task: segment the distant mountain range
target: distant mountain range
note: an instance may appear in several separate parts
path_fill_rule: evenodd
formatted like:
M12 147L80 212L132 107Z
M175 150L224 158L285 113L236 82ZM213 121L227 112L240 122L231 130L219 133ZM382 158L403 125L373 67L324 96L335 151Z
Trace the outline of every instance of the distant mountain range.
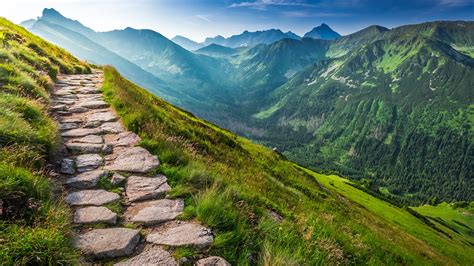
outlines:
M474 22L432 22L389 29L374 25L349 35L341 37L324 24L304 35L312 38L300 38L290 32L284 33L279 30L247 32L227 38L219 36L209 39L201 46L178 37L181 46L152 30L127 29L101 33L95 32L76 21L65 18L54 10L46 9L38 20L22 23L31 31L69 50L79 57L95 63L113 65L128 77L169 101L221 126L270 146L276 147L290 159L313 168L337 171L355 180L369 180L373 191L411 202L421 202L431 199L473 201L472 170L474 166L473 100L474 74Z
M299 40L303 38L290 31L285 33L278 29L269 29L271 30L258 31L254 32L244 31L243 33L226 38L220 35L210 38L206 38L202 44L182 36L176 36L171 40L186 49L194 51L209 45L214 44L231 48L246 47L252 47L261 44L270 44L283 39L292 39ZM322 24L319 26L314 28L303 36L306 38L332 40L341 37L341 35L334 31L326 24Z

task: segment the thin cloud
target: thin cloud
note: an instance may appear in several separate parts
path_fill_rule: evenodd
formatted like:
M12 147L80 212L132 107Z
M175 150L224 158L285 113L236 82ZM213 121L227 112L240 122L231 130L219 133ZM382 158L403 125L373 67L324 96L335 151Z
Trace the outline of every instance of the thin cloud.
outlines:
M309 7L315 7L318 5L303 2L299 2L284 0L261 0L257 1L247 2L234 3L229 6L231 8L251 8L255 9L264 10L269 6L288 6Z
M205 15L195 15L195 17L203 21L210 23L212 23L211 18L210 20L209 16Z
M438 3L439 6L448 7L459 7L471 5L474 5L474 0L440 0Z
M297 11L289 11L285 12L281 12L284 17L295 18L304 18L323 17L342 17L349 16L352 14L344 13L322 12L315 12Z

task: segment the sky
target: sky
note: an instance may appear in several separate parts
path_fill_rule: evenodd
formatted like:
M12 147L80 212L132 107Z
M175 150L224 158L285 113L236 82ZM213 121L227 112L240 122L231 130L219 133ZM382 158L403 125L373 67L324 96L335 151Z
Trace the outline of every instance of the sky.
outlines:
M301 35L324 22L343 36L375 24L390 28L402 25L437 20L474 20L474 0L337 0L183 0L0 0L0 15L16 23L40 16L43 8L54 8L68 18L74 19L97 31L105 31L130 27L141 29L152 29L170 38L181 35L200 42L206 38L221 35L227 37L247 30L252 31L278 28L284 31L292 31Z

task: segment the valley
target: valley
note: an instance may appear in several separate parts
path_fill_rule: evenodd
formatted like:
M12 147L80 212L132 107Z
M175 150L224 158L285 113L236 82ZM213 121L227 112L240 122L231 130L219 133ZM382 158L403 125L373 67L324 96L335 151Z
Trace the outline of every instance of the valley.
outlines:
M246 32L226 39L222 37L210 38L201 44L195 43L196 52L187 51L155 31L128 29L97 33L77 22L66 18L54 10L46 10L35 23L29 21L28 26L33 32L70 50L78 56L96 63L114 65L127 77L167 100L179 106L234 132L270 147L275 147L290 159L315 170L336 172L357 181L370 179L373 191L382 191L392 199L407 204L418 204L434 199L438 202L458 200L472 201L473 137L472 125L473 73L474 60L470 51L474 44L474 24L470 22L434 22L399 27L391 30L380 26L372 26L346 36L341 37L324 24L307 33L304 38L297 36L283 36L281 31ZM81 52L78 46L56 36L64 36L70 31L81 35L82 45L98 52L98 46L108 48L111 59ZM43 26L53 30L59 34L51 35L52 30L42 30ZM443 153L435 152L443 146ZM319 39L306 38L312 35Z

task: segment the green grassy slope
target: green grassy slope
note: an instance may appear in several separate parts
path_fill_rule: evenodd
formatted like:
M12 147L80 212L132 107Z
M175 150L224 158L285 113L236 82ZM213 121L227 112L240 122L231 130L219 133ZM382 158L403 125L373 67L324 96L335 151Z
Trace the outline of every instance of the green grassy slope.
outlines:
M412 208L417 212L429 218L434 223L445 229L445 232L453 237L462 237L466 243L470 243L471 246L474 245L474 204L462 203L449 204L444 202L435 206L427 205Z
M379 217L399 228L419 238L449 256L462 256L458 261L465 263L474 260L473 252L474 247L472 242L466 241L465 237L472 233L463 230L464 235L450 233L447 235L443 233L448 229L444 224L438 223L433 223L424 218L419 219L406 209L402 209L385 201L379 199L355 187L352 181L333 175L328 175L313 174L319 182L331 190L362 206ZM426 216L436 216L440 215L440 208L426 205L418 208L413 208L419 213ZM472 227L472 215L463 215L455 211L451 210L449 214L452 218L455 214L458 219L464 222ZM464 218L459 219L459 215Z
M68 235L69 212L63 203L53 196L54 186L45 176L44 166L48 155L52 154L57 144L57 126L48 115L49 92L58 73L77 73L90 72L90 68L63 50L48 43L4 19L0 17L0 243L0 264L10 265L14 263L21 264L42 264L67 262L74 259L75 253L69 246Z
M216 235L216 241L206 253L223 256L233 264L248 264L285 265L335 263L398 264L472 264L474 259L468 255L472 250L425 225L407 212L394 207L386 210L368 208L347 195L342 197L322 186L314 177L315 173L304 170L266 148L221 129L163 101L121 77L112 67L105 67L104 95L121 116L126 127L142 136L141 145L160 157L162 164L160 172L168 176L172 188L171 197L185 197L187 207L181 219L196 219L211 228ZM397 211L417 227L413 230L408 230L400 219L393 221L383 216L385 212ZM174 256L192 256L195 252L191 249L179 249ZM389 204L380 201L381 208L390 208Z

